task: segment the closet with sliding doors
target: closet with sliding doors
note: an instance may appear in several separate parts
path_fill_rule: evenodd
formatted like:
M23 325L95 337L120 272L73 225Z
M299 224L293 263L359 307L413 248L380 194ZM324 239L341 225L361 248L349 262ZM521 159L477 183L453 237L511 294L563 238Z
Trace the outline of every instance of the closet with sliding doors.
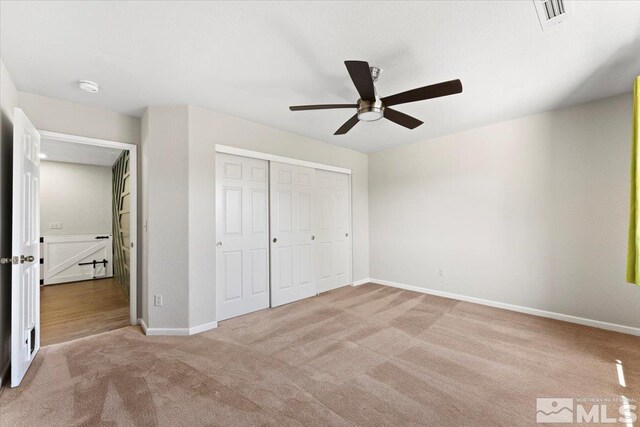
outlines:
M249 153L239 149L243 155L217 151L216 156L216 310L218 321L270 307L275 307L313 296L351 283L351 211L350 171L333 167L258 153Z

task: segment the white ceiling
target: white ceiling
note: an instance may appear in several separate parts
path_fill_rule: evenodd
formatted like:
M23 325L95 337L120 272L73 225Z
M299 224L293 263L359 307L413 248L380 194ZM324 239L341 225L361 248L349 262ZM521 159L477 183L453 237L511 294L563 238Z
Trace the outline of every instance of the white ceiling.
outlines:
M606 1L573 2L574 17L549 31L541 31L533 1L346 2L0 2L0 52L19 90L30 92L137 115L148 105L186 103L208 108L334 144L370 152L543 111L631 91L633 77L640 72L640 1ZM353 103L358 97L342 62L347 59L363 59L385 70L377 86L380 96L459 77L465 86L463 94L396 107L426 123L412 132L385 120L359 124L345 136L332 135L351 115L351 110L289 112L288 104ZM75 87L78 79L96 80L103 88L99 95L84 93Z
M53 140L42 138L41 143L41 152L47 156L45 161L56 161L60 162L84 164L111 167L118 158L122 151L119 149L81 144L63 141Z

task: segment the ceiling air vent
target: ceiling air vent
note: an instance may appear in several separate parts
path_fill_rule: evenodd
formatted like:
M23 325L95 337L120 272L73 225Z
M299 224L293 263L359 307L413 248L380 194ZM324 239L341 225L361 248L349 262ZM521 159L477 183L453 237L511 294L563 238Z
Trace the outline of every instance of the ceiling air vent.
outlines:
M542 29L545 30L550 27L557 25L569 18L571 14L571 2L563 0L533 0Z

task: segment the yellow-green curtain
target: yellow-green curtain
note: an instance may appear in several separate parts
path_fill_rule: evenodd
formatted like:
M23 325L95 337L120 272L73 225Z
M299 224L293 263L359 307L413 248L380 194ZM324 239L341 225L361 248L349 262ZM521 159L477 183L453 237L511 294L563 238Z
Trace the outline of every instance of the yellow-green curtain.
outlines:
M638 174L638 149L640 130L640 75L635 79L633 94L633 119L632 142L631 179L630 221L629 228L628 253L627 262L627 282L640 285L640 279L639 275L640 271L640 222L638 206L640 203L640 177Z

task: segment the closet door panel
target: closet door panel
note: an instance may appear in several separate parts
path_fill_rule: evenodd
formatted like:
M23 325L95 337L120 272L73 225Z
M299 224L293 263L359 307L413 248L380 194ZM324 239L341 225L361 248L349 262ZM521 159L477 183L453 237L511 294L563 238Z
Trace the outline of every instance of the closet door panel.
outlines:
M351 282L350 241L350 202L349 175L322 170L318 170L316 174L319 205L318 213L319 217L318 221L319 225L317 236L319 247L317 259L317 286L318 292L322 292L346 285Z
M271 162L271 209L271 306L277 306L312 296L317 293L315 279L315 248L313 231L315 227L316 214L315 191L315 169L308 168L275 162Z
M261 160L219 153L216 157L216 300L217 319L222 320L269 307L269 283L268 176L268 162Z

